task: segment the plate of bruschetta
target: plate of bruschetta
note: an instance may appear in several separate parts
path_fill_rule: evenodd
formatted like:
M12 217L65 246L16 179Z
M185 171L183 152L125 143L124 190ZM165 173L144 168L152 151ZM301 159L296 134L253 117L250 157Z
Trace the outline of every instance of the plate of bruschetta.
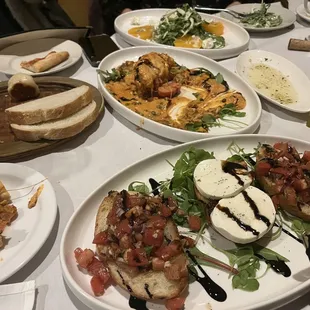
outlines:
M53 38L47 38L41 39L27 41L14 44L0 51L0 71L11 76L17 73L23 73L37 76L46 75L61 71L75 64L82 56L82 49L78 44L72 41L68 40Z

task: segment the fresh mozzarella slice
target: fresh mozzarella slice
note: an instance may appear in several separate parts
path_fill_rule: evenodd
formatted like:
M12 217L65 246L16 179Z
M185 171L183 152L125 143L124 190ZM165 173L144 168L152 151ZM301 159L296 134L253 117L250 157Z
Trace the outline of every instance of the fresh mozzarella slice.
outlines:
M221 199L213 210L210 216L214 229L226 238L236 243L244 244L252 242L257 240L266 234L273 226L275 219L276 212L271 198L264 192L252 186L251 186L233 198Z
M217 199L233 197L239 193L250 185L252 181L252 177L244 167L239 164L215 159L211 159L200 162L195 169L194 174L194 182L196 187L198 191L204 198L209 199Z

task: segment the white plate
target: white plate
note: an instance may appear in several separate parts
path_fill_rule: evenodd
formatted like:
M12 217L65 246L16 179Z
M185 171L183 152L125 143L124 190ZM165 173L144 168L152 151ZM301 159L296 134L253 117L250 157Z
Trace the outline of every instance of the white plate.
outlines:
M98 75L98 82L99 88L105 98L111 107L131 122L140 127L148 131L167 138L178 141L185 142L214 136L244 133L253 133L259 125L261 114L261 104L259 98L251 88L241 79L236 75L216 62L203 56L179 49L163 47L132 47L112 53L103 60L99 65L98 69L111 71L111 69L116 67L128 60L137 61L140 56L152 52L166 53L175 59L178 64L191 68L203 67L215 74L220 72L231 88L242 93L248 103L245 108L246 116L239 120L248 124L248 126L238 130L221 127L213 128L207 133L200 133L183 130L167 126L143 117L123 105L112 96L105 87Z
M296 17L295 13L287 9L282 7L280 4L276 3L270 5L270 7L268 11L276 14L281 16L283 20L283 22L278 26L274 27L258 28L247 25L242 24L239 19L237 19L226 13L225 12L221 13L221 16L227 19L237 23L243 27L247 30L251 32L268 32L283 29L288 27L292 25L296 21ZM252 9L256 9L260 8L260 4L251 3L249 4L242 4L231 7L231 9L237 12L242 13L248 13L252 12Z
M237 59L236 68L237 73L247 82L253 87L258 94L272 103L284 109L295 112L300 113L305 113L310 111L310 104L308 97L310 86L310 81L304 72L300 69L294 64L288 60L276 54L264 51L259 50L253 51L255 50L242 53ZM282 73L291 82L297 93L298 99L296 103L288 104L283 104L261 93L260 90L255 87L248 77L248 72L249 68L256 64L266 64L266 65L276 69Z
M46 75L58 72L63 70L73 65L81 58L82 54L82 50L80 46L76 43L72 41L68 40L52 38L45 38L47 39L42 39L26 41L12 45L0 51L0 71L4 73L9 75L13 75L19 72L24 73L35 76L39 76ZM61 52L62 51L67 51L69 54L69 58L65 61L58 65L46 71L39 73L34 73L30 71L24 69L19 66L22 61L28 61L32 60L36 58L41 58L46 56L51 51Z
M212 20L221 21L224 25L224 37L226 41L226 47L219 49L205 49L183 48L172 47L175 49L181 49L194 52L208 57L214 59L222 59L237 56L248 48L250 38L247 32L243 28L236 24L223 18L213 15L200 13L203 19L208 21ZM143 25L158 23L161 17L169 10L167 9L147 9L143 10L138 10L126 13L117 17L114 24L116 32L120 34L124 39L126 41L132 45L137 46L162 46L164 45L153 42L140 39L128 34L129 29L136 26L131 24L134 17L136 17L140 20L140 24Z
M57 206L55 194L52 186L48 180L40 173L28 167L16 164L4 163L0 163L0 179L7 189L19 189L10 192L13 204L17 207L18 213L18 217L14 220L10 226L5 228L3 235L9 239L7 245L0 252L0 283L15 273L33 258L46 241L53 227L56 218L57 210ZM44 184L44 188L38 199L36 206L32 209L28 209L28 202L37 189L40 184ZM43 183L36 184L43 180Z
M297 7L296 12L303 20L304 20L310 23L310 14L309 14L306 12L303 4L301 4Z
M119 190L126 189L131 182L138 180L148 183L150 177L160 180L171 177L172 169L166 160L174 164L183 152L191 146L215 152L215 157L224 159L231 155L226 149L233 140L246 151L252 151L260 143L273 143L281 141L290 141L299 151L310 150L310 144L303 141L280 137L260 135L240 135L198 141L178 146L152 156L128 167L107 181L89 196L72 216L66 227L61 241L60 254L60 260L65 280L72 291L82 302L92 309L121 310L129 309L128 302L129 294L117 287L113 286L109 287L104 295L98 298L94 297L89 283L90 277L79 270L75 261L73 252L76 247L95 249L92 244L94 229L95 217L100 203L110 190ZM270 242L267 246L288 258L290 261L289 266L292 272L292 277L286 278L269 270L266 276L260 279L260 289L255 292L246 292L232 289L231 282L227 274L209 267L205 267L209 276L227 292L227 300L222 303L214 301L197 282L190 284L189 289L189 294L186 300L185 309L205 310L210 308L218 310L243 310L258 309L271 310L297 298L306 292L310 287L310 275L309 262L303 246L284 233L277 240ZM201 243L200 248L206 253L228 262L227 258L221 253L213 249L206 243ZM216 240L217 246L227 249L235 246L214 232L213 236ZM164 307L157 304L148 303L148 309L164 310Z

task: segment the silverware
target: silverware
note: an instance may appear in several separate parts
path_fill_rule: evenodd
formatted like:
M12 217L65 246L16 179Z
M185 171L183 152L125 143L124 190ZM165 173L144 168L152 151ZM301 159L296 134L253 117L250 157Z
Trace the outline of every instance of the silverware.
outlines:
M195 5L197 6L194 6L195 10L199 11L208 12L224 12L229 14L235 18L240 19L246 16L246 14L237 12L229 9L213 8L204 7L199 5Z

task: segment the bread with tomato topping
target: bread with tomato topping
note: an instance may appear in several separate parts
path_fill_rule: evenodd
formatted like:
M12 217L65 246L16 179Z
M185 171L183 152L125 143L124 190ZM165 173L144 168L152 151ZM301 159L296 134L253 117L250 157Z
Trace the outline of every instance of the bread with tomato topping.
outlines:
M94 242L97 246L97 252L100 258L105 261L110 271L111 276L116 283L132 295L145 300L158 299L170 299L179 296L188 285L187 257L184 252L178 230L171 217L177 208L177 204L172 198L164 199L159 196L150 196L124 190L120 192L113 191L103 200L99 208L96 219Z

